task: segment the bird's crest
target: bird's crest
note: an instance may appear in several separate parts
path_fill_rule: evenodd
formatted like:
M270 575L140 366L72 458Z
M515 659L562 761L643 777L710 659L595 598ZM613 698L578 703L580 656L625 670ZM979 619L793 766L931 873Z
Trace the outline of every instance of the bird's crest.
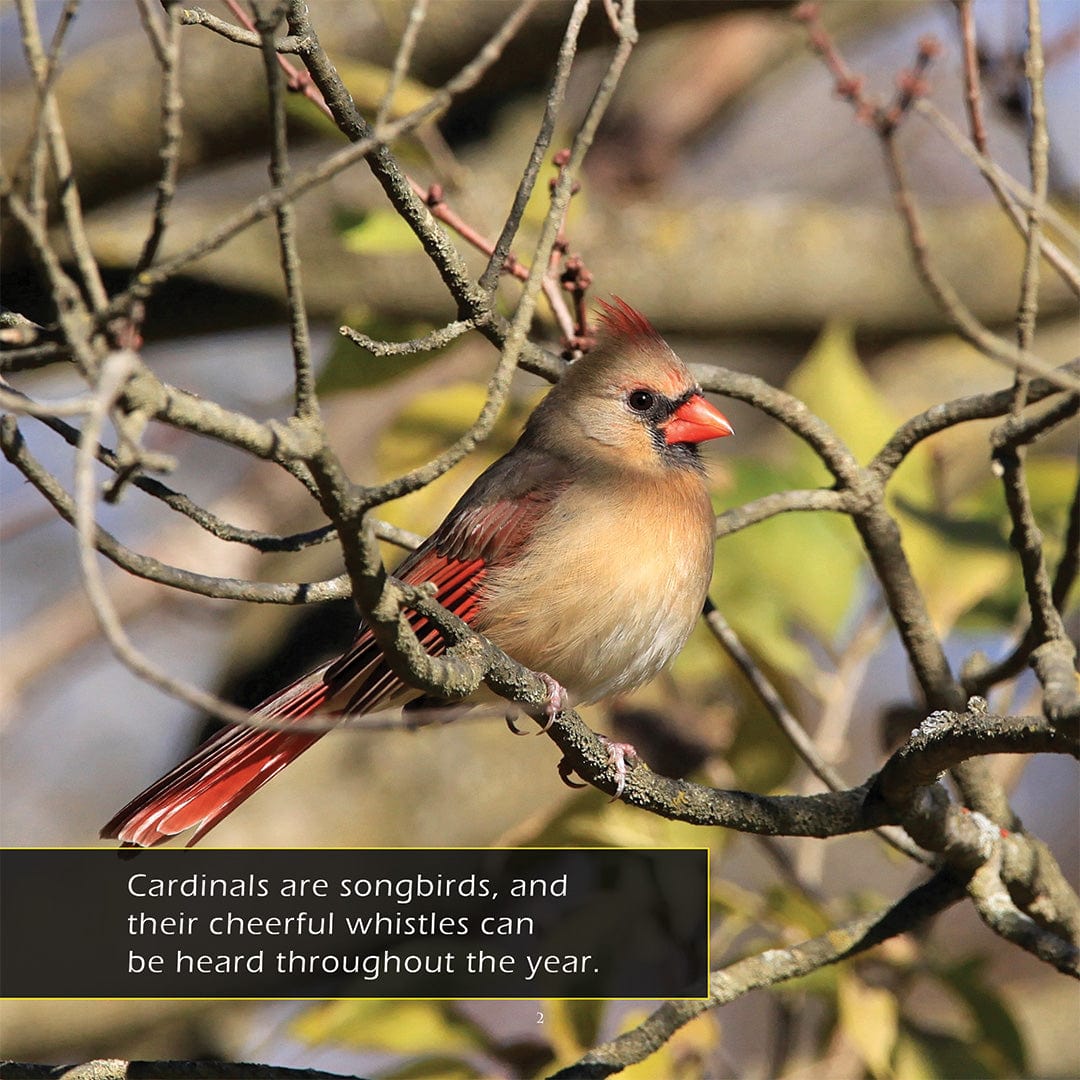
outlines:
M599 308L598 315L604 329L610 337L619 339L628 344L642 344L659 342L667 347L659 333L646 317L618 296L612 296L612 304L602 300L597 301Z

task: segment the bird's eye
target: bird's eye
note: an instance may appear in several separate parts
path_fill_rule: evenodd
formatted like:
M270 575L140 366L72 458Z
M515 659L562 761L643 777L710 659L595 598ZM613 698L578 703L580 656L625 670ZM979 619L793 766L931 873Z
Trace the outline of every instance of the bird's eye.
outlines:
M639 389L631 392L628 397L628 403L633 410L644 413L648 411L654 405L655 397L651 392Z

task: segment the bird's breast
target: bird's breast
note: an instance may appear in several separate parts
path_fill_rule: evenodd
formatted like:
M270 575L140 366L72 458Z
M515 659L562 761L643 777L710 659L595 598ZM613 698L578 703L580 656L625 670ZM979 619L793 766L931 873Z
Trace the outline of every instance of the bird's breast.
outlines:
M711 574L714 519L708 496L700 477L688 474L662 486L646 482L607 488L573 484L552 506L523 550L508 565L492 566L484 583L483 613L475 625L516 660L561 682L576 703L587 703L647 683L682 647L701 611Z

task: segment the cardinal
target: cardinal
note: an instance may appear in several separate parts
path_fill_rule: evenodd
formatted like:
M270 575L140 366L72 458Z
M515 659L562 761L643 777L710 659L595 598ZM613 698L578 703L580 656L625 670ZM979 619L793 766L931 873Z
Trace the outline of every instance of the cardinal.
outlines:
M706 400L690 372L645 317L617 297L601 306L597 345L569 368L532 414L517 444L474 482L431 537L405 559L395 574L410 585L434 584L439 602L517 661L540 674L549 689L549 715L646 684L681 649L702 609L712 571L714 519L698 444L733 433L725 416ZM195 827L190 846L326 733L232 726L211 737L183 762L132 800L100 832L127 845L152 846ZM280 722L323 714L348 717L408 703L423 696L392 673L369 629L362 625L350 649L267 699L252 715ZM434 654L444 647L438 631L416 612L406 613L419 639Z

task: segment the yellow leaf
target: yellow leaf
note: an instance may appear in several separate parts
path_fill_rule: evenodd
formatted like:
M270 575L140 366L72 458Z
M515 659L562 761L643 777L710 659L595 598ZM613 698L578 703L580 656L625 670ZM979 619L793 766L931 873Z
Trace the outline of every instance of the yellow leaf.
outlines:
M381 476L398 476L432 459L445 450L475 422L485 401L485 389L476 383L457 383L424 393L407 405L380 438L376 456ZM394 524L426 536L434 529L471 482L499 455L508 450L521 427L520 409L510 407L505 410L491 436L457 465L418 492L382 507L379 515Z
M875 1080L893 1080L891 1061L899 1030L899 1008L895 996L886 989L869 986L850 970L844 970L839 980L838 991L839 1023L845 1035L855 1048Z
M861 463L869 460L896 428L896 419L869 378L855 351L853 329L849 324L833 323L827 325L807 356L788 380L787 389L806 404L810 410L831 426Z
M937 1080L939 1075L932 1061L919 1044L902 1032L897 1041L893 1072L894 1080Z
M552 1046L558 1060L569 1062L577 1059L596 1042L600 1021L605 1005L604 1001L564 1000L547 999L541 1003L540 1008L544 1016L542 1028Z

